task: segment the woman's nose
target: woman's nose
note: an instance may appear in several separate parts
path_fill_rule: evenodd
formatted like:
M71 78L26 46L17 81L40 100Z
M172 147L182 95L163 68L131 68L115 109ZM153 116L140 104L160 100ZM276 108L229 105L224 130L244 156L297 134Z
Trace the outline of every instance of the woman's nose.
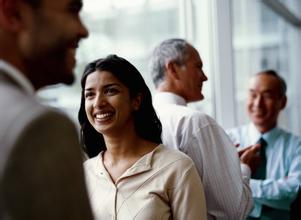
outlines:
M106 103L105 97L102 95L97 95L94 101L93 106L95 108L101 107L105 105Z

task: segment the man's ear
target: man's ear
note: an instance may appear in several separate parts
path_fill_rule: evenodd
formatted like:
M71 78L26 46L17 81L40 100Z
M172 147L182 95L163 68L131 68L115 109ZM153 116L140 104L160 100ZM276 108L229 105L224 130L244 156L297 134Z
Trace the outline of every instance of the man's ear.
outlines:
M281 104L281 109L282 111L285 107L287 102L287 96L286 95L282 97Z
M15 32L19 30L21 26L21 18L20 14L21 6L21 0L0 0L0 23L1 29L3 29L10 32Z
M166 70L166 74L169 75L167 76L175 79L179 79L178 71L180 67L179 64L178 64L174 61L170 61L172 60L168 61L167 61L165 65Z
M135 97L133 98L132 105L134 110L137 111L140 107L142 101L142 97L143 98L141 93L140 93Z

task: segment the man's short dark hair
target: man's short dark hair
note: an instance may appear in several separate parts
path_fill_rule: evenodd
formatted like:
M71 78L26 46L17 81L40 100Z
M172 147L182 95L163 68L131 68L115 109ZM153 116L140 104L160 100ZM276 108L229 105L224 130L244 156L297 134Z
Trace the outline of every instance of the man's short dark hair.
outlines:
M24 0L24 2L25 2L34 8L39 8L42 3L43 0Z
M285 81L284 78L279 75L275 70L269 69L267 70L265 70L260 72L256 74L256 76L261 75L267 75L275 77L279 82L280 86L280 96L283 97L281 96L286 96L287 86Z

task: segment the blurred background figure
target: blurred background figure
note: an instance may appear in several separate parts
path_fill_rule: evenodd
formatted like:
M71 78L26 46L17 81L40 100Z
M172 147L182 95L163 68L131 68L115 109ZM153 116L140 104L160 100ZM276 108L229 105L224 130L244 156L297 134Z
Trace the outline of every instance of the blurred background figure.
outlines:
M285 108L287 101L286 91L287 87L285 81L274 70L268 70L257 73L250 80L248 93L247 110L251 123L233 129L229 131L229 135L235 144L239 144L241 162L252 163L252 173L250 185L255 203L255 207L250 215L249 219L265 219L282 220L289 219L290 210L290 206L296 197L298 193L301 181L301 138L279 127L278 122L279 113Z

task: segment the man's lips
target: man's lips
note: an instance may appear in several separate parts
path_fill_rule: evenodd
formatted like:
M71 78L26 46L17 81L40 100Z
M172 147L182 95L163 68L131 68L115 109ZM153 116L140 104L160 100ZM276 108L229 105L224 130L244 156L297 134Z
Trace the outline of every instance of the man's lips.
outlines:
M258 117L262 117L261 116L265 115L265 112L261 111L253 111L251 112L254 116Z

